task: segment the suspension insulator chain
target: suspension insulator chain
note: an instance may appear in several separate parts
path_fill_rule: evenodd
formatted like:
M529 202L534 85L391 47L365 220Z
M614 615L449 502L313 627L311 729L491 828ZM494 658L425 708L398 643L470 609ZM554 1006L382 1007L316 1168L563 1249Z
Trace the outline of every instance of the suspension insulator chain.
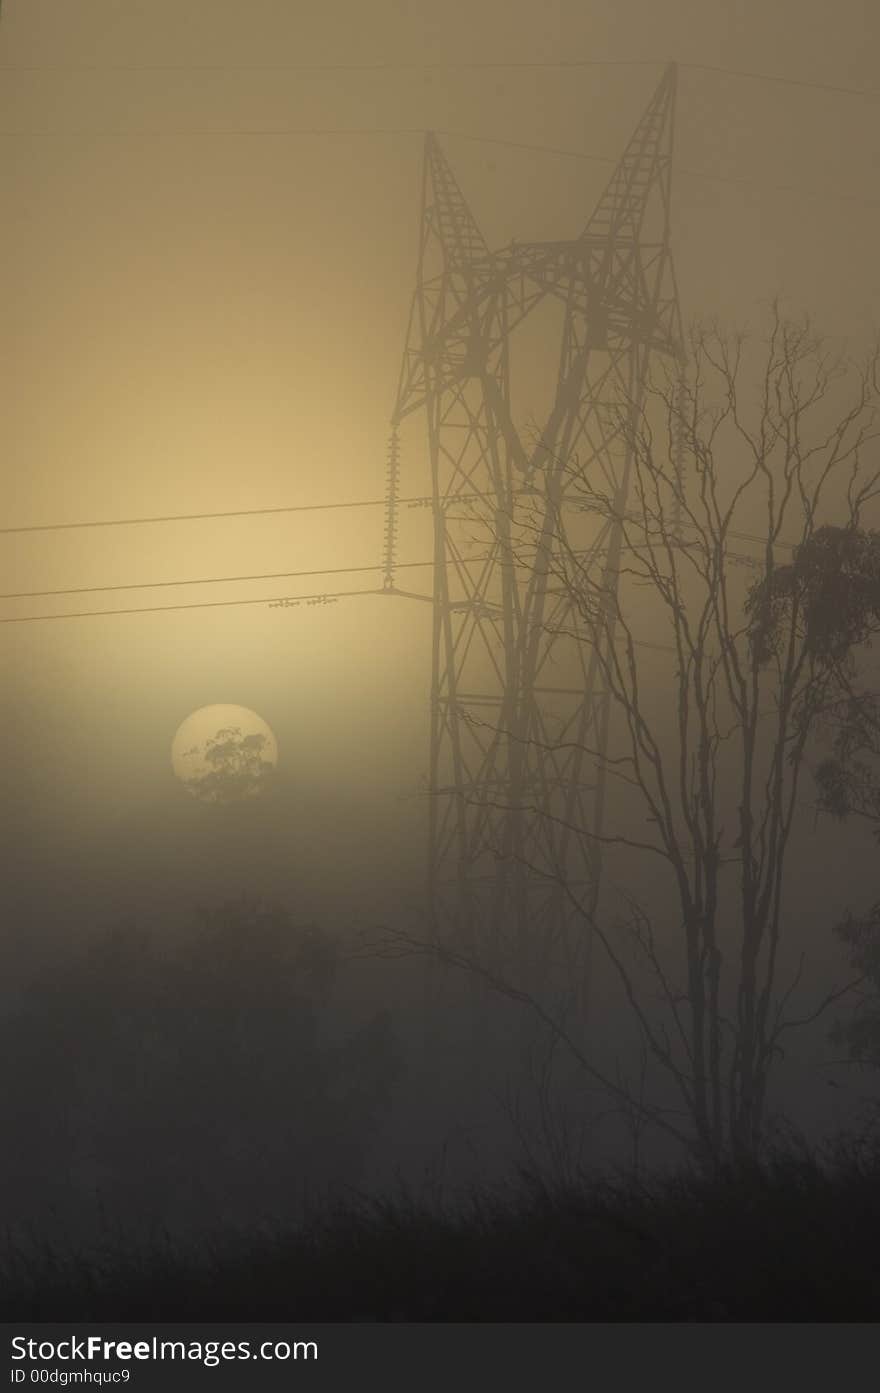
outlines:
M388 460L386 476L385 520L384 541L384 566L383 589L388 590L394 589L394 575L396 560L400 466L399 457L399 439L396 429L391 432L388 450Z
M683 512L682 503L685 485L686 451L686 435L684 414L687 407L687 399L685 379L682 373L676 385L673 400L673 462L675 489L672 512L672 527L674 542L681 544L683 537Z

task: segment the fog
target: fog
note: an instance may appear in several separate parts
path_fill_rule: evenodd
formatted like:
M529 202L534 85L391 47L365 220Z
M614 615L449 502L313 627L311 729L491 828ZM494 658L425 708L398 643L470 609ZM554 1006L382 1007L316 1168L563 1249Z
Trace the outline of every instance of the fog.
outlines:
M817 3L479 0L232 4L232 0L4 0L0 25L0 395L5 483L0 607L3 652L2 951L8 1109L45 1136L8 1165L2 1220L89 1233L108 1209L122 1225L258 1223L332 1187L499 1180L530 1158L509 1099L532 1085L509 1066L526 1035L518 1008L416 961L351 956L358 933L426 931L433 540L431 509L400 505L397 555L410 599L381 592L387 443L416 272L424 131L433 129L490 246L577 237L669 59L679 64L670 230L683 318L760 329L770 299L812 317L834 347L863 352L880 318L877 100L852 91L876 86L880 16L869 0ZM82 1091L95 1061L116 1049L118 1014L159 1026L196 1081L205 1060L182 1027L181 982L200 982L207 1041L224 1036L236 972L265 1006L243 1047L266 1104L246 1122L242 1089L231 1105L243 1136L265 1126L268 1151L258 1161L229 1148L198 1202L183 1198L159 1130L179 1125L159 1101L173 1069L166 1059L139 1076L157 1176L140 1184L132 1112L117 1110L126 1070ZM785 970L805 952L804 1001L847 977L847 960L830 927L874 896L876 845L869 829L801 818L792 846L787 919L797 926ZM279 742L278 778L264 798L228 807L204 806L173 777L170 741L188 713L221 702L258 711ZM294 1016L271 1036L272 966L286 960L275 939L224 975L208 968L206 921L247 936L257 902L283 910L292 938L310 927L339 945L332 987L296 987ZM851 1122L873 1082L827 1066L836 1056L823 1021L780 1063L773 1103L778 1117L815 1139ZM577 1070L560 1063L561 1091L580 1116L576 1158L598 1165L629 1159L632 1136ZM613 973L597 964L588 1046L605 1068L637 1068L636 1031ZM556 353L539 319L513 377L518 427L543 418L555 383ZM316 1087L300 1080L302 1132L268 1123L285 1053L310 1060ZM431 488L423 413L402 429L401 497L423 497ZM611 860L609 878L629 883L663 918L667 883ZM64 1115L82 1113L77 1164L62 1164ZM82 529L62 525L218 513L239 515ZM354 1081L344 1072L360 1050L376 1075ZM56 1073L65 1051L77 1060L68 1093ZM660 701L669 673L645 659ZM112 1116L118 1147L95 1139ZM180 1169L204 1164L195 1140ZM655 633L646 603L640 637Z

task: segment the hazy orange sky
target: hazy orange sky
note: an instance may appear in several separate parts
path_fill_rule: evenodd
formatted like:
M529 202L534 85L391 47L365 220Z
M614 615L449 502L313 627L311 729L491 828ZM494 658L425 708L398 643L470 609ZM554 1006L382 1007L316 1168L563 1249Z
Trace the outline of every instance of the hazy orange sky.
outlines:
M442 141L489 242L575 235L608 175L608 165L466 139L465 134L616 157L668 58L852 88L877 86L880 14L873 0L767 3L474 0L306 4L279 0L5 0L0 28L0 412L6 476L4 526L370 498L382 494L387 431L414 277L422 128L460 132ZM318 897L322 857L380 895L422 847L430 643L429 606L378 597L291 611L252 607L5 626L0 632L18 811L7 818L70 855L98 855L113 836L128 841L105 875L122 899L138 856L144 878L207 875L217 857L213 842L194 849L196 807L181 804L167 758L172 733L192 708L230 701L254 708L276 729L289 788L285 819L252 830L246 854L283 869L283 882ZM673 237L684 313L756 320L759 301L780 292L836 333L861 337L880 320L880 125L877 100L684 68L680 73ZM381 509L3 538L3 592L376 563L381 555ZM295 582L251 582L209 587L2 603L5 615L295 592ZM586 69L450 69L432 64L576 59L652 61ZM400 558L429 557L428 514L403 513ZM406 129L415 134L299 135L285 128ZM422 491L424 457L409 447L401 487ZM403 70L303 71L311 64L413 63ZM378 583L368 575L303 582L305 591Z

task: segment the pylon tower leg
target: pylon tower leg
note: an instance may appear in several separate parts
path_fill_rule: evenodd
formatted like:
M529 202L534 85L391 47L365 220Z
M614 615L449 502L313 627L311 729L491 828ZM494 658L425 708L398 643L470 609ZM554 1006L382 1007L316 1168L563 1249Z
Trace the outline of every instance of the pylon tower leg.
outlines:
M632 468L631 437L655 354L681 356L680 316L670 245L670 200L676 76L671 64L663 74L585 228L570 242L519 243L491 252L435 136L425 142L418 271L392 426L423 410L427 423L434 529L433 647L430 726L429 890L438 941L461 947L488 969L536 992L555 981L585 1004L590 972L589 917L599 903L601 838L606 800L602 759L608 748L611 711L600 659L582 634L575 597L560 579L566 557L576 548L581 575L615 595L625 514ZM526 450L514 424L509 365L517 328L548 297L561 307L558 375L552 407L534 446ZM611 501L611 514L603 517L583 505L592 492Z

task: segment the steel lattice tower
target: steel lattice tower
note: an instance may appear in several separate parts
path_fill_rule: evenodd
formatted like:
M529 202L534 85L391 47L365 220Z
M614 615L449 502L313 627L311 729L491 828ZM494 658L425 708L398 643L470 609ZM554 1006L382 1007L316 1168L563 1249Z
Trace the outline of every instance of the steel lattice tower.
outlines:
M595 654L577 632L576 605L555 577L561 544L577 544L583 566L605 585L616 583L621 528L577 506L585 485L614 499L616 510L625 509L631 465L625 415L640 408L652 354L681 354L680 318L668 236L676 70L669 65L582 234L568 242L515 243L491 253L435 137L426 137L417 279L393 420L392 495L398 487L397 428L405 416L423 408L427 419L434 528L433 663L431 696L429 878L436 933L531 981L560 965L572 986L585 978L588 934L564 886L592 905L599 890L599 860L594 834L602 829L604 788L583 747L607 748L610 707ZM527 449L513 421L510 376L511 341L518 326L549 296L557 303L562 323L555 398L542 430ZM530 565L524 569L518 520L525 506L530 520ZM475 558L471 553L475 525L486 541ZM393 558L388 554L385 585L393 589Z

